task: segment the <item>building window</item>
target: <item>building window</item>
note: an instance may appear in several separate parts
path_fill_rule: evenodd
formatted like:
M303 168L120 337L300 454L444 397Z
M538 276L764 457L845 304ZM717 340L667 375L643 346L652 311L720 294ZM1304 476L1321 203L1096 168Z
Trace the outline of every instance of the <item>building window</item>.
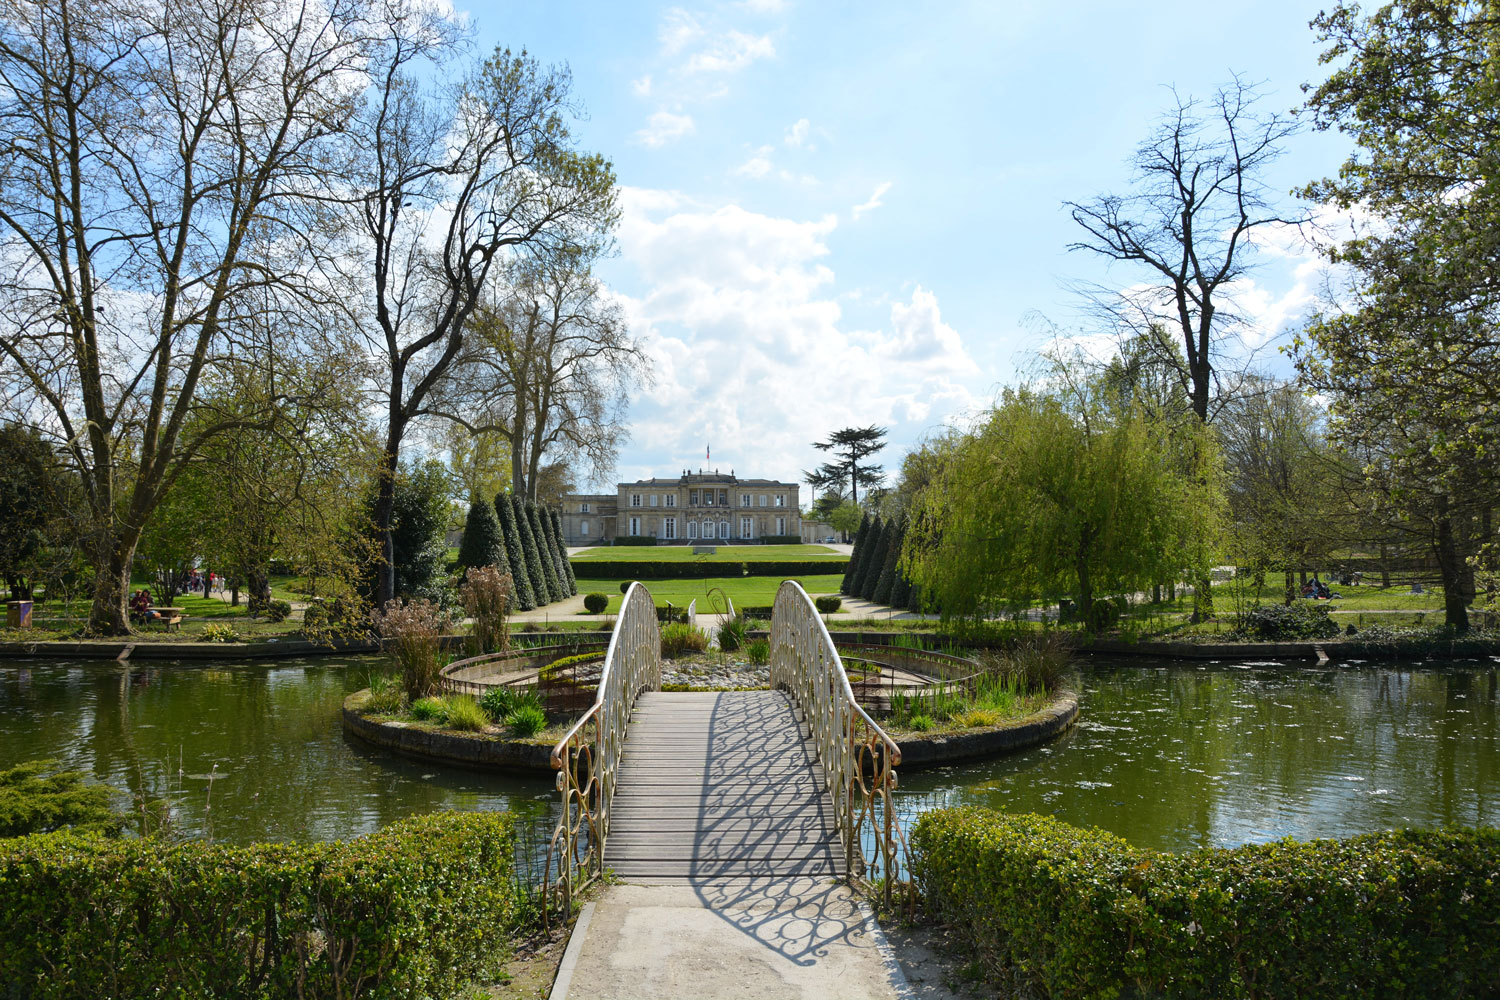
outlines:
M784 536L786 533L786 517L776 517L776 534Z
M718 526L719 528L719 538L727 540L730 536L730 526L728 521L721 521Z
M763 494L759 496L759 507L767 507L767 495Z
M752 499L750 494L742 494L740 504L743 507L750 507Z
M742 539L750 539L752 536L752 518L743 516L740 520L741 532Z
M641 522L639 517L631 517L629 520L630 535L635 536L639 536L641 532L640 526Z
M589 535L589 523L587 519L579 521L579 531L580 537L585 538Z
M781 494L775 495L775 507L785 507L785 495Z
M642 495L637 493L638 494L631 494L631 501L630 505L633 507L642 507Z
M667 494L664 498L664 506L671 508L675 507L677 498L676 494Z
M714 532L713 523L705 519L702 523L702 537L706 539L710 539L714 537Z
M712 491L705 490L703 494L703 504L706 506L714 506L714 496Z
M653 494L649 496L649 505L652 507L658 507L658 495Z
M688 539L696 539L698 536L698 527L697 522L687 521Z
M677 537L676 532L676 521L674 517L667 517L664 521L664 537L667 539L674 539Z
M719 499L718 501L720 506L729 506L728 495L727 489L721 489L719 492Z
M695 489L689 491L689 502L691 506L695 506L699 505L699 491Z

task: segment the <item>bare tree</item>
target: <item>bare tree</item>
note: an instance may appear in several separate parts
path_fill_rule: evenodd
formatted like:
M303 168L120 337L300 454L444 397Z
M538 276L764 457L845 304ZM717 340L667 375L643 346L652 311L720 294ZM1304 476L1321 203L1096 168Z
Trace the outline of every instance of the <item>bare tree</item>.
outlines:
M235 347L237 318L269 300L303 300L323 294L311 280L327 240L316 200L369 50L366 0L170 0L148 5L120 0L4 0L0 7L0 352L0 399L54 436L81 474L95 574L89 630L113 635L129 632L125 603L134 553L143 528L180 471L214 437L261 420L255 411L190 424L202 377Z
M621 310L609 299L582 254L567 252L547 259L525 261L510 269L509 282L492 308L484 308L475 319L479 335L464 365L470 399L479 399L478 416L465 421L476 431L498 430L510 441L513 490L535 502L547 457L570 468L585 466L588 478L597 480L612 470L624 434L623 419L632 389L651 384L651 370L639 345L631 339Z
M354 124L360 147L360 190L351 199L360 228L370 291L367 306L372 351L384 364L379 390L385 398L383 457L373 520L383 559L374 596L381 605L394 596L395 572L391 522L396 471L403 441L413 423L429 415L464 348L468 324L495 267L509 253L549 253L604 242L615 220L614 174L602 156L574 151L566 120L576 113L569 101L570 76L565 69L544 69L526 54L500 50L476 66L458 64L454 26L416 3L393 9L390 37L373 71L375 83Z
M1087 203L1065 202L1086 236L1068 247L1133 265L1144 274L1142 283L1124 292L1093 286L1089 294L1111 320L1139 335L1158 322L1169 321L1184 351L1163 351L1161 360L1174 365L1199 420L1210 421L1221 375L1215 362L1225 344L1243 329L1243 320L1229 309L1230 291L1252 264L1254 232L1278 224L1304 225L1305 217L1285 217L1274 208L1263 174L1298 126L1288 115L1256 112L1257 89L1237 78L1205 104L1174 94L1175 106L1134 154L1135 190L1127 195L1102 195Z

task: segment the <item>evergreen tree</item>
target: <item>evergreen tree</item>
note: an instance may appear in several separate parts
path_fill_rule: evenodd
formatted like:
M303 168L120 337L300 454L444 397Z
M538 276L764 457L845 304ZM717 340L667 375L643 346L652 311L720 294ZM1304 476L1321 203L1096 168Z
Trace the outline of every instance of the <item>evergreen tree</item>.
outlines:
M550 603L555 599L552 588L548 587L539 545L526 502L516 494L511 494L511 499L515 514L529 575L538 606Z
M560 558L560 563L569 596L575 596L577 592L576 578L569 559L564 535L558 510L552 508L549 512L554 535L556 539Z
M516 608L520 610L531 610L538 606L531 579L522 539L510 493L498 493L495 498L495 507L500 520L513 580L513 591Z
M861 564L856 582L856 596L866 600L871 599L885 555L885 525L883 520L878 514L872 524L867 541L868 552Z
M890 598L888 602L892 607L904 609L910 606L912 589L910 582L900 564L900 558L907 530L907 520L904 516L901 521L894 550L896 556L893 582Z
M841 585L840 592L851 597L855 595L854 585L858 573L858 569L865 554L864 547L869 535L870 521L868 513L863 516L856 534L850 558Z
M543 569L543 573L552 602L563 600L568 595L559 578L557 563L555 544L546 528L546 519L539 505L532 503L527 503L527 515L531 523Z
M886 554L872 597L875 603L885 605L893 605L892 597L904 528L904 522L893 520L888 523L886 533L887 537Z
M461 570L477 567L494 566L503 574L510 573L509 561L501 524L492 505L476 497L471 503L459 549L458 564Z

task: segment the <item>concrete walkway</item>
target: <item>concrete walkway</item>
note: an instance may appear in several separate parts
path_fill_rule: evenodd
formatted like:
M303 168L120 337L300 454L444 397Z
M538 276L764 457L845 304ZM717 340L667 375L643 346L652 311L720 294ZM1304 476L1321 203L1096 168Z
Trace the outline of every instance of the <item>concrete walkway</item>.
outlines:
M550 997L554 999L624 1000L631 998L706 1000L713 998L800 1000L891 1000L913 995L867 906L844 885L824 879L732 880L681 885L610 885L596 902L586 904L574 929Z

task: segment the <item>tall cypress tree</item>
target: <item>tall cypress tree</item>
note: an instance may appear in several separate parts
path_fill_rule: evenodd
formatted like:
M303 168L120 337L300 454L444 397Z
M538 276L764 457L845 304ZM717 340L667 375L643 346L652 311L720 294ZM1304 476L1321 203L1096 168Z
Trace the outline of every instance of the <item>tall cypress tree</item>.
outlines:
M548 604L556 600L555 587L549 587L541 552L541 543L531 516L531 505L512 493L512 499L533 588L539 605Z
M878 514L872 523L871 530L866 543L869 550L864 561L862 561L856 583L856 595L865 600L871 599L885 556L885 523Z
M885 558L872 594L872 599L876 604L888 605L892 604L892 594L895 582L896 564L899 559L904 522L893 519L887 526L886 533L887 538Z
M554 602L562 600L568 596L558 574L555 544L548 530L543 510L536 503L528 503L528 513L536 539L549 592Z
M532 584L522 538L510 494L500 492L495 499L495 505L501 524L514 584L513 589L517 608L524 611L533 609L538 605Z
M557 542L561 568L566 584L569 596L573 596L577 594L576 578L568 556L565 538L558 510L554 508L549 511L553 532Z
M495 565L501 574L510 573L508 555L501 524L492 505L476 497L471 503L459 549L458 563L461 569Z
M870 516L865 512L856 534L849 562L846 567L840 590L844 595L855 596L854 584L857 578L859 567L866 553L864 546L868 539L870 524Z
M906 609L910 603L912 587L909 580L899 564L899 558L903 545L909 522L904 516L900 523L900 528L898 532L896 549L897 557L892 588L889 603L892 607Z

